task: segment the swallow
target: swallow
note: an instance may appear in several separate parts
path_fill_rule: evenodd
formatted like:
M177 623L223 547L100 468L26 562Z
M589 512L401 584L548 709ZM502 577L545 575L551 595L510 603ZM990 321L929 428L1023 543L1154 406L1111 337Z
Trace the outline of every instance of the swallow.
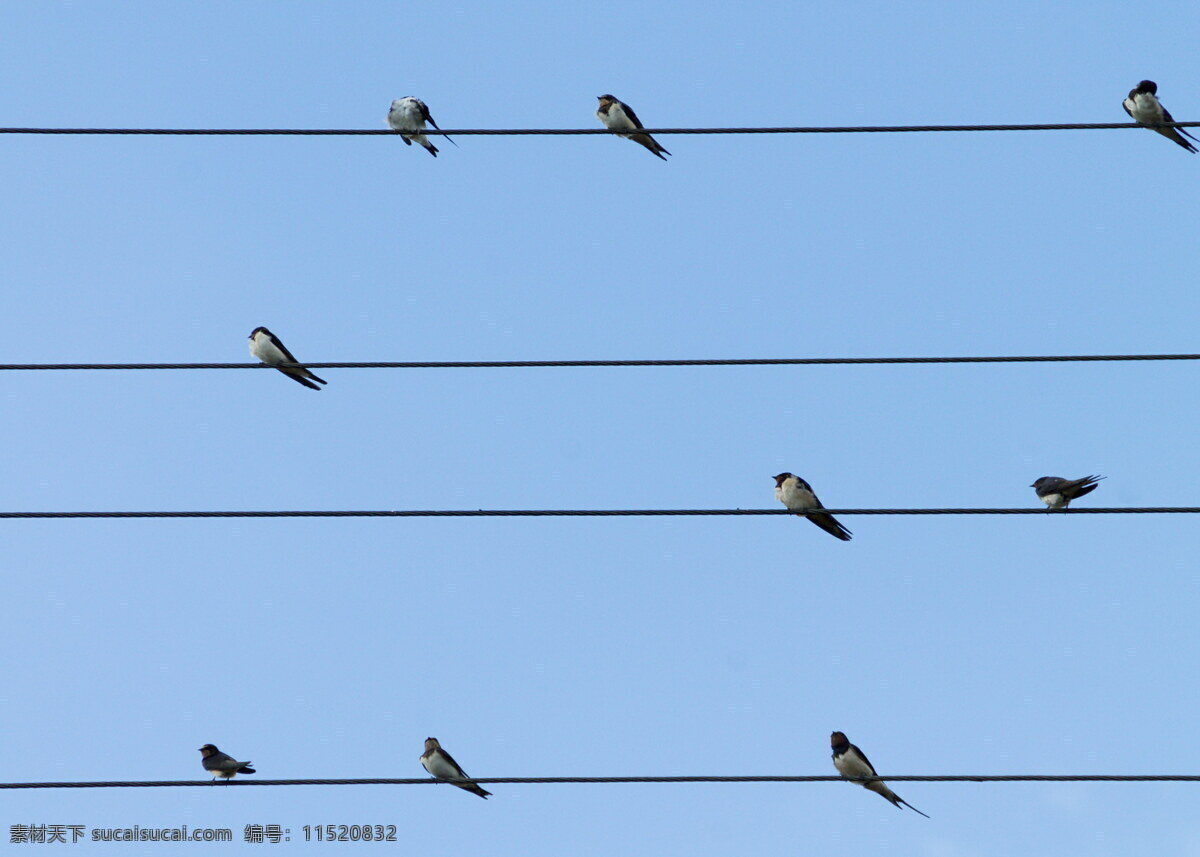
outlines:
M449 753L442 749L437 739L430 737L425 740L424 754L419 757L422 765L431 775L437 778L449 781L456 786L486 799L491 794L471 780Z
M1127 96L1122 105L1126 113L1138 123L1150 126L1176 121L1157 98L1157 84L1150 80L1142 80ZM1154 127L1153 130L1176 143L1192 153L1197 153L1197 147L1183 138L1182 134L1194 140L1198 139L1183 128L1165 127Z
M784 472L772 477L776 480L775 497L790 510L795 511L838 539L849 541L852 537L852 533L832 516L821 511L805 511L809 510L824 510L823 506L806 481L790 472Z
M431 116L427 106L423 101L412 96L406 97L392 101L386 120L392 129L402 133L402 138L407 146L415 141L436 157L439 150L422 133L411 133L423 131L427 122L440 132L440 129Z
M850 743L845 734L835 730L831 735L832 759L835 767L843 777L858 778L878 776L876 771L862 751L856 746ZM884 797L898 808L904 805L926 818L930 817L896 795L881 779L871 782L860 783L866 788Z
M1034 487L1037 495L1051 510L1064 510L1068 508L1070 501L1086 495L1095 489L1099 480L1106 477L1089 475L1080 479L1069 480L1058 477L1045 476L1038 479L1029 486Z
M249 347L250 353L264 363L273 366L282 363L298 363L291 353L278 338L265 327L256 327L249 337ZM328 383L303 366L279 367L279 371L303 385L315 390L322 389L313 381L323 384Z
M198 749L202 754L202 765L205 770L213 774L213 779L221 778L227 781L233 778L237 773L250 774L257 773L251 766L251 762L238 761L229 755L222 752L213 744L206 744Z
M597 117L608 129L616 131L632 131L643 129L643 125L631 108L610 94L598 96L599 106L596 112ZM666 161L665 155L671 154L648 134L622 133L617 135L629 139L643 146L662 160Z

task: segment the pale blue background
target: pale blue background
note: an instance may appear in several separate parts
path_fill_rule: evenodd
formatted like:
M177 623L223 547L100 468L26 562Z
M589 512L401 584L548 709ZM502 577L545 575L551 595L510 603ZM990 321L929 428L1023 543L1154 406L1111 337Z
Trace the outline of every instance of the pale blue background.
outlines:
M1196 521L1184 516L846 518L856 540L846 545L795 518L86 521L5 521L1 780L203 779L196 748L210 740L272 778L419 776L422 739L435 734L473 775L830 774L828 732L844 729L884 773L1196 773ZM239 361L251 328L267 324L303 359L318 361L1196 352L1197 157L1147 131L664 138L670 163L611 137L462 137L436 160L394 138L3 137L3 362ZM779 470L803 474L829 506L1033 506L1036 476L1107 474L1091 505L1196 505L1195 364L503 370L328 370L320 395L269 371L3 373L4 510L766 507ZM75 2L0 6L2 123L11 126L382 128L391 98L420 95L442 127L594 127L595 95L615 92L651 126L1122 122L1121 98L1147 76L1180 121L1200 118L1196 3L613 3ZM928 821L847 784L496 786L488 803L444 786L3 792L0 823L18 823L233 826L239 845L145 845L136 854L238 850L245 823L290 826L295 850L304 823L397 823L402 854L542 855L917 854L923 855L1200 854L1195 785L903 783L896 791L933 817Z

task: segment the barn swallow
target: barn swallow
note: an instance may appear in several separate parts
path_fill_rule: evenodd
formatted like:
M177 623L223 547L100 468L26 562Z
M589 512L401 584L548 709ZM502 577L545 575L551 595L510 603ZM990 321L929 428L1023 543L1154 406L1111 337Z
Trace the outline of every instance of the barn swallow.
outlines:
M392 101L386 120L392 129L401 132L419 132L425 129L426 121L440 132L440 129L432 118L426 104L412 95ZM422 133L402 133L402 138L408 146L414 140L436 158L438 150Z
M1071 480L1050 476L1045 476L1036 480L1030 487L1034 487L1037 495L1051 510L1058 510L1067 509L1071 500L1077 499L1096 489L1098 481L1104 476L1087 476L1080 479Z
M835 730L831 735L832 758L836 769L843 777L858 778L878 776L876 771L862 751L856 746L850 743L845 734ZM926 814L909 804L897 795L881 780L860 783L866 788L884 797L899 809L903 804L924 817L929 818Z
M425 740L424 754L419 757L422 765L431 775L437 778L449 781L456 786L479 796L485 799L491 794L470 779L449 753L442 749L437 739L430 737Z
M282 363L299 363L279 339L265 327L256 327L249 337L249 350L252 355L268 365L276 365ZM313 381L323 384L328 383L318 377L305 367L297 366L295 367L280 367L279 371L305 386L315 390L322 389Z
M645 128L631 108L609 93L598 97L599 106L596 112L597 117L608 129L616 131L633 131ZM617 136L632 140L648 149L653 154L666 161L665 155L671 154L648 134L622 133Z
M229 755L222 752L213 744L207 744L198 749L202 754L202 765L205 770L213 774L213 779L221 778L227 781L233 778L237 773L250 774L257 773L251 766L251 762L238 761Z
M851 532L830 515L824 512L807 510L824 510L823 506L806 481L790 472L784 472L772 477L776 480L775 495L776 499L783 503L789 510L798 512L801 516L806 517L819 527L839 539L849 541L852 537Z
M1151 126L1162 123L1171 123L1175 121L1171 115L1157 98L1157 84L1150 80L1143 80L1131 91L1123 102L1123 108L1136 122ZM1186 129L1170 127L1154 127L1153 130L1183 147L1189 152L1196 153L1197 147L1183 138L1182 134L1196 140Z

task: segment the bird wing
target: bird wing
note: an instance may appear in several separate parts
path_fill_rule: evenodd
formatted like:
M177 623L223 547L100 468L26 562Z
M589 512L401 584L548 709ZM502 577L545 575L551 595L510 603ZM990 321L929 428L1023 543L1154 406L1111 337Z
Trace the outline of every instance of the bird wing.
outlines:
M443 749L439 749L444 760L463 778L469 779L467 774L448 752Z
M857 754L864 764L865 763L870 770L872 776L878 776L876 770L863 751L855 745L852 744L850 751L857 753Z
M1163 122L1172 123L1176 121L1165 107L1162 108ZM1200 139L1191 134L1184 128L1175 128L1173 129L1169 129L1183 134L1194 140Z
M278 337L273 337L271 342L276 346L286 359L286 362L292 363L296 363L298 362L287 348Z
M621 107L629 120L633 123L636 128L640 129L645 128L637 116L633 109L623 102L618 101L618 103Z

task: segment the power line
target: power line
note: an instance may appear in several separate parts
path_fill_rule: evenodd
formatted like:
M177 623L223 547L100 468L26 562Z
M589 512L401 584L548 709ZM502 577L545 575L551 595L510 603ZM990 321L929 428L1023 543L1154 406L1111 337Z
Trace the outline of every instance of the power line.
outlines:
M1010 131L1101 130L1137 128L1183 128L1200 126L1200 122L1179 122L1155 124L1143 124L1131 122L1097 123L874 126L725 127L721 128L672 128L642 129L642 133L661 135L796 134ZM0 134L61 135L254 136L395 136L401 133L390 129L211 129L121 128L15 128L0 128ZM610 135L625 133L604 128L572 129L456 129L442 130L428 129L421 132L428 136L553 136Z
M862 783L883 780L893 782L1200 782L1200 775L1021 775L892 775L862 778L847 778L837 775L757 776L669 776L472 778L472 782L483 784L627 784L698 783L773 783L840 782ZM0 783L0 789L109 788L202 787L255 786L289 786L312 785L322 786L365 785L424 785L453 784L449 781L429 778L373 778L369 779L290 779L286 780L248 779L231 782L216 783L211 780Z
M1093 362L1200 361L1200 354L1174 354L1051 355L1029 356L852 357L667 359L563 360L475 361L404 361L306 362L302 364L226 363L84 363L62 364L0 364L0 370L20 371L33 370L185 370L208 369L270 369L293 367L355 369L371 368L400 369L461 368L568 368L591 367L648 367L802 365L941 364Z
M61 512L0 512L0 519L82 519L179 518L356 518L363 517L402 518L425 517L594 517L724 516L798 515L803 513L781 508L777 509L671 509L581 510L550 509L532 510L307 510L285 511L103 511ZM823 509L825 513L837 515L1019 515L1142 514L1183 514L1200 513L1200 507L1084 507L1052 511L1042 508L923 508L901 509Z

